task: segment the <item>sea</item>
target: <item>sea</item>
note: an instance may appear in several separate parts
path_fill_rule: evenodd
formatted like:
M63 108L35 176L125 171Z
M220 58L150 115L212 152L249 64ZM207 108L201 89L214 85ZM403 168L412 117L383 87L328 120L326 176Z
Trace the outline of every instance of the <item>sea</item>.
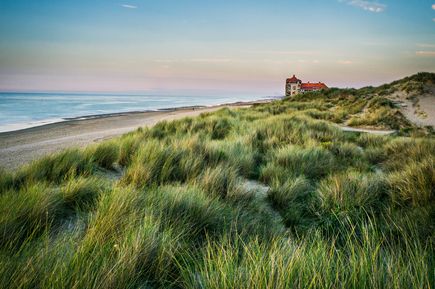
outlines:
M0 92L0 132L5 132L18 130L47 124L75 119L81 119L92 118L110 114L143 111L154 111L165 110L175 108L197 106L210 106L229 103L261 100L273 98L269 96L262 97L246 96L197 96L181 95L173 96L126 94L82 93L10 93Z

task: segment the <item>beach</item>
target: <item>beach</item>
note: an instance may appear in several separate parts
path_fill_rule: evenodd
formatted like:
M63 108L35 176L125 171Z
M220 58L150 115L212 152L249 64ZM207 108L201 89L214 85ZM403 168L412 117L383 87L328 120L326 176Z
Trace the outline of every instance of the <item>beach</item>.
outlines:
M245 102L240 102L207 107L189 107L156 111L121 113L87 117L74 119L16 131L0 133L0 168L7 170L15 170L21 166L45 155L52 153L71 147L81 147L104 140L116 137L140 127L149 127L161 121L179 119L185 117L193 117L205 112L211 112L226 107L244 107L249 106L255 103L271 101L269 100L261 100L263 101Z

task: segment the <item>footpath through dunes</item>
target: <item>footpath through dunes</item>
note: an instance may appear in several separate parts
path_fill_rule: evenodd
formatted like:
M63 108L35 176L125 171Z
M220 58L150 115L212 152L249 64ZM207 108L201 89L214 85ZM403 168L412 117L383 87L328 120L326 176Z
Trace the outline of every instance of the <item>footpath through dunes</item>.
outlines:
M390 130L372 129L360 128L345 126L339 126L340 129L344 131L351 132L356 132L373 134L378 135L389 135L393 134L397 132L396 130Z
M274 209L268 200L268 194L271 188L268 186L257 181L251 180L243 180L243 188L248 194L252 194L254 197L253 201L258 203L258 207L268 215L269 215L272 222L276 228L277 232L285 233L284 221L282 217L279 212Z

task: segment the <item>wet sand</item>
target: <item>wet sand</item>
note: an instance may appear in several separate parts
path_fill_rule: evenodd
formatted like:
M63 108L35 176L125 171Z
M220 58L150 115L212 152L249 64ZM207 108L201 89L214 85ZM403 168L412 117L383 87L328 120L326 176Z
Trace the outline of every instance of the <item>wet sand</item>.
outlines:
M226 107L245 107L259 102L240 102L236 103L204 108L205 107L192 107L149 112L139 112L123 113L99 116L83 119L75 119L16 131L0 133L0 167L7 170L14 170L21 166L45 155L70 147L82 147L86 145L115 137L136 129L143 126L151 126L160 121L179 119L184 117L195 116L205 112L211 112Z

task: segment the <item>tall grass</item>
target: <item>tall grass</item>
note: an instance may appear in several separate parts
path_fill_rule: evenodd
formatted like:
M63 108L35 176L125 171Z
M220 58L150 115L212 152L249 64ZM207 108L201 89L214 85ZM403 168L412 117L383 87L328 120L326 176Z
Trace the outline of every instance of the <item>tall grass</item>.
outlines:
M22 183L23 184L34 181L36 182L41 181L53 182L58 183L63 181L70 177L82 175L90 175L94 169L94 165L86 155L80 149L69 149L51 156L47 156L35 161L31 164L24 167L20 170L18 172L15 179L18 184Z
M430 288L433 280L430 276L433 270L427 263L433 256L417 242L411 242L399 252L383 241L382 234L376 226L370 223L365 225L360 237L351 231L347 233L345 245L339 246L333 241L326 241L316 232L295 242L281 237L268 242L263 242L257 238L247 242L242 239L233 240L225 237L221 240L217 241L210 240L203 250L202 257L193 260L194 267L189 266L193 261L187 261L181 264L184 283L184 288L404 288Z
M289 228L293 230L300 230L312 224L313 218L317 217L316 212L316 208L318 205L318 196L315 195L314 187L307 178L303 176L301 176L294 178L290 178L283 183L275 182L268 193L268 197L273 206L278 210L283 218L284 224Z
M48 229L56 231L56 227L62 224L63 220L72 215L82 211L87 211L91 210L100 194L110 188L104 181L93 178L87 179L81 177L69 180L59 187L55 187L44 183L36 183L23 187L18 191L14 191L10 190L0 195L0 210L1 214L0 221L0 244L7 246L19 246L43 231Z
M242 109L225 109L191 118L161 122L152 128L141 128L116 139L80 149L71 149L40 159L14 172L0 172L0 288L434 288L435 141L430 135L423 137L376 136L343 132L334 124L375 115L373 124L391 128L396 124L410 131L414 130L382 95L383 90L399 89L399 83L389 87L342 90L334 89Z
M278 178L283 183L290 176L297 176L304 175L312 179L318 179L329 174L334 169L335 163L334 157L329 151L319 147L309 147L305 148L291 145L271 151L271 161L261 170L261 178L265 181L269 183L273 182L274 178Z
M401 204L407 203L413 206L419 206L434 203L435 199L435 157L429 156L421 162L412 162L408 164L401 170L391 174L389 179L391 184L391 196L394 202Z
M113 142L104 142L100 144L93 147L91 146L87 148L85 152L87 159L88 159L100 167L107 169L111 169L114 163L118 160L119 156L119 148L117 144Z
M47 229L62 215L62 198L54 189L42 183L38 183L24 188L17 192L13 191L9 191L0 195L0 245L4 248L18 247L31 236L38 234Z

